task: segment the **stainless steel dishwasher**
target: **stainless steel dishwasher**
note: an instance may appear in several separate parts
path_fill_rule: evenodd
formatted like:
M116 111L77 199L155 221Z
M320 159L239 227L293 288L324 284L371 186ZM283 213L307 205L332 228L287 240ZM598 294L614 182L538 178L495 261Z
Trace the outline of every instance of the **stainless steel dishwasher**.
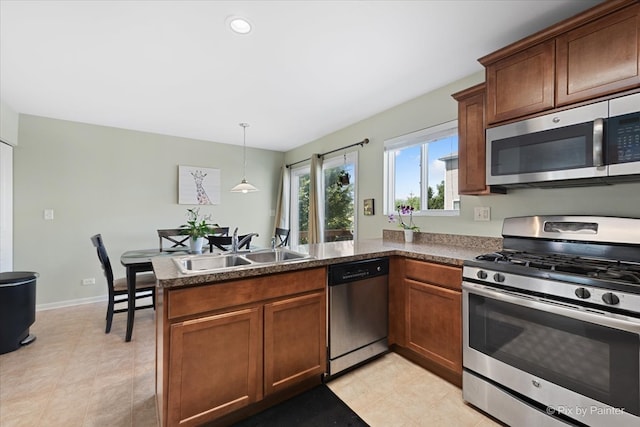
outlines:
M332 265L328 269L329 327L328 375L332 376L338 373L388 351L387 333L388 329L388 283L389 261L387 257Z

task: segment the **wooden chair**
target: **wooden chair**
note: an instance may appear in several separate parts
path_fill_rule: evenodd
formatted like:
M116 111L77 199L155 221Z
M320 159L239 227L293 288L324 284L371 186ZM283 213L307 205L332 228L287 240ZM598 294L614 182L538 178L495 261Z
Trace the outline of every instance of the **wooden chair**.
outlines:
M229 250L232 244L232 236L209 235L207 238L209 242L209 249L212 253L214 246L221 250L225 251ZM250 237L242 246L238 247L238 249L249 249L251 241ZM242 235L237 237L239 242L248 235Z
M127 278L122 278L114 279L111 264L100 233L91 237L92 242L97 251L98 257L104 271L108 287L108 304L106 316L106 323L105 334L110 332L114 313L126 312L128 308L115 309L115 304L126 302L129 303L128 298ZM156 279L154 273L140 274L136 276L136 299L152 297L152 303L140 306L136 305L136 309L155 308L155 297Z
M276 228L275 231L276 247L280 247L287 246L289 237L290 231L289 229L281 228Z
M212 230L211 235L216 236L228 236L229 234L229 227L218 227L213 229Z
M163 240L167 240L171 244L170 248L188 247L189 236L182 233L185 231L182 229L158 229L157 231L159 238L159 249L161 253L164 249L163 246Z

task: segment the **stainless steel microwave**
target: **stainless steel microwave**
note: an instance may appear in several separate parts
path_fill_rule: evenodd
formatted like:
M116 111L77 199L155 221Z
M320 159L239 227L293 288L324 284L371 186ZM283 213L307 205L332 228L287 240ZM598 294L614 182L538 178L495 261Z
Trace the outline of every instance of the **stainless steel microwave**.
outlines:
M487 184L501 186L558 186L587 185L629 180L640 180L640 92L630 95L491 128L486 131L487 157L486 162Z

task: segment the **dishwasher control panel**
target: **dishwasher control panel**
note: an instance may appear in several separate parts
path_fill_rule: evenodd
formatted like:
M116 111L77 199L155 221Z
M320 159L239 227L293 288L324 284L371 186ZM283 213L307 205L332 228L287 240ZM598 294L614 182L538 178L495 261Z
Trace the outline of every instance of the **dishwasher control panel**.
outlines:
M366 260L342 263L329 266L328 273L329 286L361 280L384 275L388 275L389 269L389 258L376 258Z

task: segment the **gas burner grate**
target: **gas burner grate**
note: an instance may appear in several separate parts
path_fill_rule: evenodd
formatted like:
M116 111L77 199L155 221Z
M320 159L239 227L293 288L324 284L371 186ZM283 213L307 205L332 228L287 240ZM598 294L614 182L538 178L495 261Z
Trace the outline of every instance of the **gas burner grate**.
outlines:
M591 277L601 279L610 279L619 280L632 283L640 284L640 275L637 273L625 271L611 270L604 271L598 271L587 274Z
M477 256L478 260L550 271L607 280L616 280L640 285L640 264L636 263L580 257L576 256L559 254L542 254L514 251L502 251Z

